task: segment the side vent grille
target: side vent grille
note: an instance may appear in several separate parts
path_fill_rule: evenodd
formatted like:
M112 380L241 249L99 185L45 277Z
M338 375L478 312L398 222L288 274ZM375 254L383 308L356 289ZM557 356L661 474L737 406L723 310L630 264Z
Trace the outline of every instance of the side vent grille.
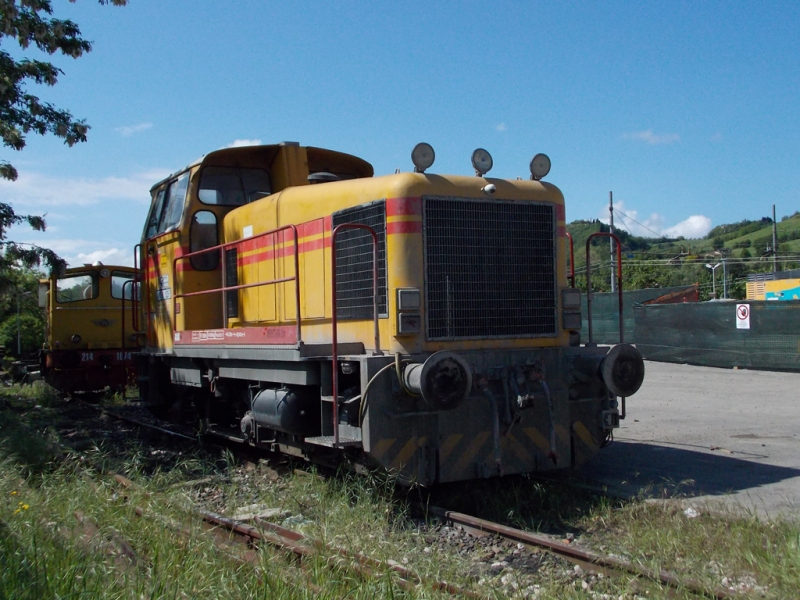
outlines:
M355 229L346 229L339 232L336 243L336 254L337 270L336 277L337 307L337 318L342 320L369 319L373 318L373 294L372 237L367 231ZM355 223L367 225L376 232L378 239L378 310L380 316L387 316L386 267L386 216L385 203L383 200L333 213L332 224L334 228L343 223Z
M232 248L225 251L225 286L228 287L239 285L238 279L237 260L237 248ZM239 290L226 291L226 309L228 318L238 318L239 314L238 310L239 306Z

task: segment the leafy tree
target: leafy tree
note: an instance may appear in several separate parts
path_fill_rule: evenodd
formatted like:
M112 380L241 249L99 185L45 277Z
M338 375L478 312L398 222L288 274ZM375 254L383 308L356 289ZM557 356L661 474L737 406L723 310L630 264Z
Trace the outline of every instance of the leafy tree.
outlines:
M19 320L19 341L22 354L27 354L33 352L42 347L44 339L44 321L42 316L30 313L26 314L21 314ZM17 315L15 314L6 318L0 325L0 343L5 349L7 354L17 355L18 331Z
M52 134L63 139L68 146L85 141L89 127L84 120L75 120L69 111L57 108L27 91L28 83L53 86L63 72L50 62L28 58L14 59L6 50L0 50L0 135L4 146L20 152L25 146L27 134L32 132L41 135ZM75 59L92 50L91 42L82 38L79 26L72 21L52 18L53 11L50 0L0 0L0 44L7 38L13 40L25 51L32 45L47 55L59 53ZM0 203L0 247L5 251L0 258L0 271L17 262L29 267L44 262L53 269L63 265L63 260L50 250L36 246L23 246L7 239L7 231L12 225L26 223L36 230L44 231L46 225L43 217L30 215L17 215L9 204ZM8 161L0 160L0 177L14 181L19 173ZM126 5L127 0L98 0L100 4Z

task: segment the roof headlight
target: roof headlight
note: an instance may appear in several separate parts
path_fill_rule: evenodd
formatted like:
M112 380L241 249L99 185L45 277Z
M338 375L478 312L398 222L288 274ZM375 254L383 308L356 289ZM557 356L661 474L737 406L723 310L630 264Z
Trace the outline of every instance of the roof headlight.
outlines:
M426 169L430 168L434 162L435 158L435 152L431 145L423 142L416 145L413 150L411 156L412 161L415 167L414 172L424 173Z
M489 152L482 148L477 148L472 155L472 164L475 169L477 176L482 176L489 172L493 165L493 160Z
M541 179L549 173L551 166L551 162L548 156L542 153L537 153L530 162L531 179L537 181Z

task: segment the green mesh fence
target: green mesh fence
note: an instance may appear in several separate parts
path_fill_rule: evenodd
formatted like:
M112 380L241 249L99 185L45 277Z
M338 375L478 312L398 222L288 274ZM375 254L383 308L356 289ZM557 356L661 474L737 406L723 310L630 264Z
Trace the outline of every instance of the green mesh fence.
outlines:
M593 341L600 344L616 344L620 342L619 337L618 293L594 293L592 303L592 317ZM645 302L673 292L684 290L688 286L678 286L663 288L651 288L627 291L623 291L623 307L624 339L626 343L636 343L636 338L633 309L634 304ZM588 316L586 295L582 293L582 313L583 319L581 335L581 341L588 341Z
M738 367L769 370L800 371L800 301L733 301L662 305L637 305L633 307L637 347L647 360L729 368ZM750 329L737 329L737 304L747 304L750 315Z

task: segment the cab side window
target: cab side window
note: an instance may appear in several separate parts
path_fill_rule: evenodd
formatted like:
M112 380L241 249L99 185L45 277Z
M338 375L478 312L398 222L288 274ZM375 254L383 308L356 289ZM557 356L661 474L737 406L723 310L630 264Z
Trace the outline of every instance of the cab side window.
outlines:
M190 229L190 252L192 253L214 247L218 244L217 219L215 213L205 210L194 212ZM206 252L189 258L193 269L200 271L206 271L215 270L219 264L219 250Z
M271 191L271 185L269 173L263 169L239 167L218 167L208 166L203 169L201 173L198 195L201 202L209 205L240 206L270 195Z
M184 207L188 187L189 173L187 172L180 176L177 180L170 183L167 194L167 199L159 225L158 232L161 233L177 226L180 222Z
M139 296L138 287L134 282L133 284L134 277L133 273L120 271L111 271L111 296L115 299L122 299L124 294L124 298L127 300L131 300L133 293L134 287L136 287L136 295ZM127 281L132 283L126 285Z
M157 193L154 201L151 210L147 223L147 227L145 233L145 239L148 239L153 236L158 232L158 225L161 215L166 191L162 189L157 192Z

